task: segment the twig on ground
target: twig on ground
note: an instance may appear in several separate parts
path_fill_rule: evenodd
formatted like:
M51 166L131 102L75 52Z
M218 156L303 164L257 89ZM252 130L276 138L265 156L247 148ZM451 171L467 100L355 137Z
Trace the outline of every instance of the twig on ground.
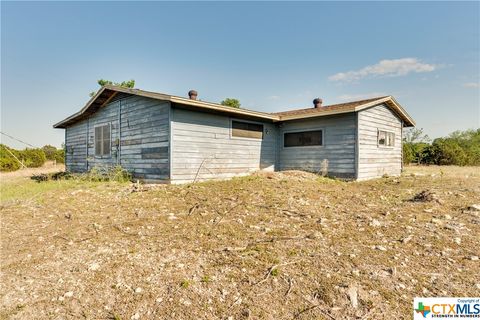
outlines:
M258 285L268 280L269 276L270 277L273 270L279 268L277 267L293 264L295 264L301 261L302 260L297 260L293 261L280 264L276 264L270 267L267 272L263 279L253 285L254 286Z

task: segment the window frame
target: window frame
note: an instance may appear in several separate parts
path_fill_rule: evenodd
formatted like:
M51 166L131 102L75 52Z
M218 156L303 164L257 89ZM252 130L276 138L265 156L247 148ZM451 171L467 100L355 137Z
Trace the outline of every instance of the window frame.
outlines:
M243 119L231 118L230 121L230 139L246 140L255 141L262 141L265 139L265 135L269 132L266 128L264 123L256 121L245 120ZM261 138L241 137L233 135L233 122L241 122L254 124L261 125L262 127L262 138Z
M281 139L282 139L281 143L282 149L289 149L287 150L298 148L303 148L301 149L308 148L323 148L325 145L325 137L326 131L324 127L317 127L315 128L301 129L283 130L282 132ZM311 132L312 131L322 131L322 138L321 145L298 146L294 146L286 147L285 144L285 133L290 133Z
M112 126L111 122L106 123L98 124L94 125L94 157L100 159L107 159L112 157ZM97 143L96 134L96 129L99 127L105 127L108 126L109 128L109 133L110 149L108 150L108 154L106 154L102 153L101 155L97 155L96 148L96 141ZM103 151L103 144L105 139L103 139L103 128L102 130L102 137L101 148Z
M380 148L386 148L390 149L395 147L395 132L387 130L377 128L377 147ZM380 132L384 132L386 134L385 137L386 141L387 139L388 134L392 134L393 136L392 144L390 145L384 144L380 144L380 138L379 140L380 134Z

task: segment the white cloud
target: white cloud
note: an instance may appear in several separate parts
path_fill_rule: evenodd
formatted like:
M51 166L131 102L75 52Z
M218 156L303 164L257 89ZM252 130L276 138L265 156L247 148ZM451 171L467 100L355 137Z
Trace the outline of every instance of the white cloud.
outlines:
M378 92L370 92L372 93L354 94L345 94L338 97L339 100L342 101L351 101L362 100L377 97L386 96L389 94Z
M329 81L353 81L368 77L387 76L395 77L396 76L404 76L410 73L416 73L431 72L437 69L438 65L423 63L416 58L401 58L403 59L382 60L376 64L367 66L361 69L357 70L338 73L329 77Z
M474 82L467 82L469 83L464 83L463 86L469 88L480 88L480 83Z

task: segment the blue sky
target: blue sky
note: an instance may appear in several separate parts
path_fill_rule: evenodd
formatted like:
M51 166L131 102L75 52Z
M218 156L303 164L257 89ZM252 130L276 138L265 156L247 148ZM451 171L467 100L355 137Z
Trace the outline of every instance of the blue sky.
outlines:
M480 2L243 2L134 2L1 2L1 130L35 145L51 144L60 146L64 137L63 130L53 129L52 124L79 110L89 100L88 93L97 89L96 80L102 78L120 81L135 78L138 88L183 96L192 88L197 89L201 100L218 102L227 97L237 97L244 107L264 111L277 111L311 106L312 98L321 97L326 105L378 95L392 94L431 137L443 136L455 130L480 127ZM2 136L2 142L17 147L24 146Z

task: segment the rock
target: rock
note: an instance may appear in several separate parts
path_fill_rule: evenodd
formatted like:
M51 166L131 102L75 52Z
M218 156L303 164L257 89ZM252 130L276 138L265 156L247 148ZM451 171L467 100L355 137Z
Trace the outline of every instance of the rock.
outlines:
M358 290L356 286L350 285L347 291L347 293L353 308L357 308L358 306Z
M423 212L428 213L432 213L433 211L433 209L424 209Z
M380 220L379 222L377 219L373 219L371 223L370 222L370 226L377 227L381 226Z
M374 247L376 248L374 249L381 251L387 251L387 250L384 246L378 245Z
M99 269L100 267L100 265L98 263L94 262L95 263L91 263L88 267L88 270L91 271L95 271Z
M135 289L135 293L140 294L138 293L142 293L143 289L142 291L142 288L138 287Z
M432 218L431 221L432 223L437 224L441 224L442 222L442 220L436 218Z
M452 216L447 214L446 214L442 217L447 220L451 220L452 218Z
M454 242L459 245L461 244L461 238L457 237L455 239L454 237Z
M73 292L71 291L69 291L65 293L64 296L65 297L72 297L73 296Z
M468 208L468 210L473 211L480 211L480 204L472 204L474 205L470 205Z
M412 235L407 235L409 236L405 237L402 239L401 240L402 243L406 244L411 241L412 237L413 239Z
M472 256L471 255L470 260L474 261L478 261L479 259L479 257L477 256Z
M140 317L139 313L135 313L135 314L131 316L131 318L132 320L136 320L140 319Z

